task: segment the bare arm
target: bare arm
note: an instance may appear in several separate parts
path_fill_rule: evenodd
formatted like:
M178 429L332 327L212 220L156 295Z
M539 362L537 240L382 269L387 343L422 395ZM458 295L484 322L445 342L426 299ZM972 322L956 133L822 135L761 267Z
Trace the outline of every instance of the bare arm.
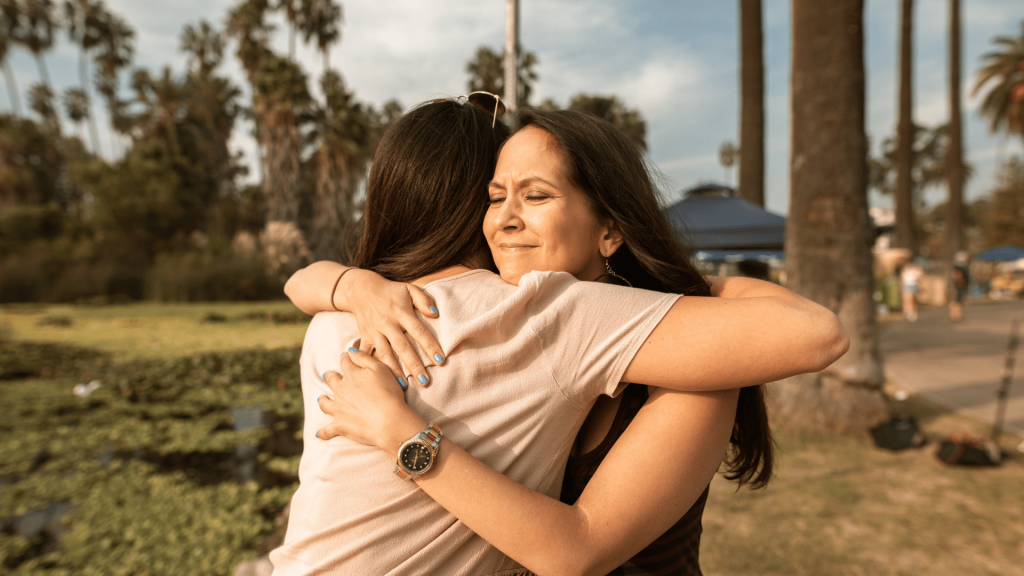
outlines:
M415 481L431 497L498 549L538 574L604 574L636 554L677 522L699 497L721 463L733 425L738 390L695 394L656 390L610 452L574 507L522 486L485 465L445 438L442 442L437 462L431 471ZM400 391L387 381L386 372L375 360L361 353L342 358L343 379L335 373L328 373L328 382L336 394L335 400L321 399L321 408L336 419L318 433L322 439L340 435L389 451L425 428L427 422L406 405Z
M746 278L711 278L713 297L685 297L678 300L653 331L626 369L622 380L685 391L716 390L757 385L802 373L820 371L844 354L850 345L845 330L830 310L773 283Z
M360 349L368 352L375 351L375 355L390 368L395 377L414 381L415 376L428 374L412 343L417 342L424 352L438 364L444 363L445 355L435 338L415 314L417 310L426 317L435 318L439 316L434 300L420 288L411 284L393 282L371 271L348 267L329 261L319 261L301 269L291 276L284 287L284 292L297 307L308 314L335 310L351 312L355 315L361 338ZM439 362L436 355L442 358Z

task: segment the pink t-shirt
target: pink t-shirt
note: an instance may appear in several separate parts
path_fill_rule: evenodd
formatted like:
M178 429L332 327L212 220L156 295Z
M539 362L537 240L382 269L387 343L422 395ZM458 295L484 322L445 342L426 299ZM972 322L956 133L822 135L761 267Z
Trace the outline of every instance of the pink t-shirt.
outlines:
M432 385L426 388L410 381L405 400L424 418L441 426L445 436L497 471L526 486L557 499L570 447L593 402L600 394L616 395L622 390L621 377L637 350L676 300L676 295L575 280L567 273L535 272L525 275L517 288L489 272L478 270L432 282L425 287L441 312L440 319L426 321L449 359L444 367L428 366ZM393 455L340 437L322 442L314 434L332 420L318 409L317 396L332 394L320 374L339 369L340 354L360 338L353 315L346 313L322 313L313 318L306 335L300 362L305 411L304 450L299 469L300 485L293 499L285 543L271 554L276 576L320 574L392 574L483 575L520 566L474 533L417 487L416 482L401 480L393 473L398 446Z

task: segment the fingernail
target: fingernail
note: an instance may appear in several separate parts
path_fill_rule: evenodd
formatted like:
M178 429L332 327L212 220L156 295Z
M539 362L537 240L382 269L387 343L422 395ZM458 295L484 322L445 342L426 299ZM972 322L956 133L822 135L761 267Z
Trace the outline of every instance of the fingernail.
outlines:
M398 376L397 380L403 390L404 390L408 387L407 381L403 378Z
M327 374L325 371L322 376L325 381L327 378Z
M418 374L417 378L420 384L424 386L427 384L428 380L426 376L422 374Z
M444 362L444 357L440 354L435 354L434 357L435 361L439 364Z
M434 306L430 306L429 309L432 313L437 314L439 313L437 308Z
M353 347L349 347L348 350L348 351L352 353L356 353L359 351L358 349Z
M320 438L318 433L315 434L316 438L320 439L318 438Z
M322 396L318 396L317 400L318 404L321 400L322 398Z

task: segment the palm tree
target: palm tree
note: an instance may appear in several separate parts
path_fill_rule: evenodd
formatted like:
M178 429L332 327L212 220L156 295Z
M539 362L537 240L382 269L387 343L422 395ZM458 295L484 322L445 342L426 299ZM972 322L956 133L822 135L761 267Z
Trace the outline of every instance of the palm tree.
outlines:
M960 0L950 0L950 104L949 141L947 169L947 184L949 192L946 223L947 237L947 256L951 266L955 254L964 248L963 225L963 201L962 194L964 179L961 121L962 117L961 98L960 63L961 50L960 45Z
M358 102L346 88L340 75L333 71L328 71L321 80L321 88L325 97L325 106L320 110L317 125L318 147L314 157L316 183L313 201L313 215L310 244L315 258L339 260L345 256L345 240L354 221L356 208L355 199L358 184L364 177L378 137L378 131L374 129L372 111Z
M289 47L288 58L289 61L294 61L296 46L296 33L303 25L303 4L307 4L310 0L278 0L277 8L284 11L286 20L289 24L289 38L288 43Z
M172 155L176 157L181 156L181 149L178 138L178 125L184 105L184 87L182 82L173 77L169 67L165 66L160 77L153 79L145 69L137 69L133 74L131 84L136 95L134 100L142 106L142 110L136 117L136 125L141 128L144 134L163 134Z
M762 0L740 0L741 104L739 178L739 196L759 206L764 206L764 70L762 16Z
M28 96L30 108L40 116L43 126L52 134L59 137L60 129L55 102L55 97L51 89L43 83L36 83L31 86L29 90Z
M628 108L614 95L609 96L578 94L571 99L567 109L587 113L608 121L624 132L642 150L646 150L646 123L638 110Z
M994 133L1001 131L1018 134L1024 137L1024 21L1021 21L1021 36L1014 38L1004 36L995 38L993 42L999 48L982 56L985 65L977 72L972 93L972 97L988 87L980 106L981 113L990 119L990 130Z
M223 37L206 20L201 20L196 27L190 24L185 26L180 37L180 47L189 57L188 65L191 72L203 76L207 76L222 62L225 45Z
M19 7L16 0L0 0L0 66L3 70L13 112L20 117L21 107L15 78L7 60L7 56L16 39L21 18Z
M925 209L924 192L926 188L943 185L946 181L949 147L948 125L941 125L931 128L913 124L911 134L911 166L909 171L911 183L911 206L915 212ZM869 159L869 185L885 195L895 194L897 169L898 137L888 137L881 143L881 156ZM964 185L973 175L973 168L969 163L963 162Z
M913 17L913 0L902 0L901 12L900 61L899 108L895 162L896 171L894 247L909 249L913 255L917 253L917 248L914 230L915 219L914 214L912 173L914 157L914 128L912 116L912 43Z
M467 86L469 92L478 91L484 91L504 97L505 71L503 57L496 52L485 46L481 46L477 50L474 58L467 63L466 71L470 76ZM533 90L533 85L539 77L533 68L539 61L534 53L527 52L519 60L519 67L517 85L518 97L520 105L527 105Z
M841 432L860 432L888 415L881 389L883 379L874 307L871 245L874 233L868 213L867 137L865 131L865 87L863 25L863 0L792 0L791 144L790 211L786 234L786 261L787 287L833 310L846 328L851 341L849 353L823 372L794 377L774 384L772 416L780 423Z
M81 96L85 97L85 118L89 120L90 134L90 140L94 153L100 154L98 132L94 119L90 113L89 94L88 67L87 57L92 50L99 46L102 40L102 33L103 7L101 3L90 0L65 0L63 6L65 20L67 24L69 40L79 46L79 74Z
M37 63L42 83L49 88L52 96L52 86L43 55L47 51L53 47L56 24L54 12L54 4L52 0L22 0L23 17L17 38L33 55Z
M301 30L304 43L315 39L316 46L321 55L325 75L329 70L329 47L341 39L341 25L343 21L343 13L341 5L336 3L332 0L305 0L302 7Z
M118 97L119 73L131 64L134 51L134 31L121 17L103 10L98 27L101 40L95 49L93 60L97 68L95 80L97 89L106 101L114 132L111 137L117 142L117 135L125 136L130 132L133 122L127 111L127 104Z
M87 96L81 88L68 88L63 95L63 103L66 114L71 121L77 126L84 120L89 117L89 101Z

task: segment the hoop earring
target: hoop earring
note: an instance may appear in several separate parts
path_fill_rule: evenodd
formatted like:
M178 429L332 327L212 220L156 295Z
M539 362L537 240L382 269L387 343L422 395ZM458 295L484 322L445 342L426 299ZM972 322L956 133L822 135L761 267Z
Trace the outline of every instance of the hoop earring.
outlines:
M610 260L606 258L606 273L598 277L595 281L599 281L606 276L610 276L619 280L629 287L633 287L631 283L625 278L620 275L616 274L610 265Z

